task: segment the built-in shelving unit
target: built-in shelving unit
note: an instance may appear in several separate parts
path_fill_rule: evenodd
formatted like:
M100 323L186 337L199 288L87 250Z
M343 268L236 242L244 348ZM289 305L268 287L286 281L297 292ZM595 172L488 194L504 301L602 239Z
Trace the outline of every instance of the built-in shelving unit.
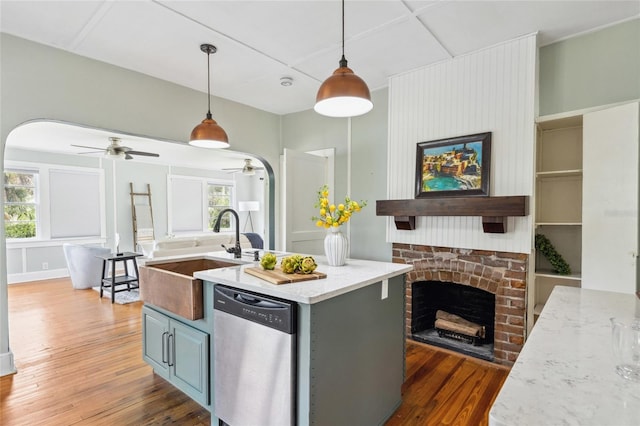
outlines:
M571 267L572 274L567 276L557 275L551 272L551 265L538 253L531 257L529 283L528 306L534 321L555 286L572 286L586 289L633 293L637 292L638 279L639 227L637 211L638 205L640 112L640 104L636 101L566 115L540 118L537 123L535 198L533 208L535 232L544 234Z
M536 182L535 233L544 234L571 267L571 275L561 275L554 272L549 262L539 253L535 253L535 265L534 278L535 284L534 315L538 316L555 285L581 287L582 191L582 115L563 119L538 123L538 130L536 160Z

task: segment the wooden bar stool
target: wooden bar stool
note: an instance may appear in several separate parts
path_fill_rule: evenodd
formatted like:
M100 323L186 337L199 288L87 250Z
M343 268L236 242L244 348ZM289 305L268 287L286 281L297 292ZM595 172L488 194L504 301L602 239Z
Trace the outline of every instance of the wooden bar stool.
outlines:
M142 254L130 252L112 253L95 256L103 259L102 275L101 279L100 296L102 298L104 289L108 289L111 293L111 302L115 303L115 293L139 288L139 276L136 258L142 256ZM123 262L124 270L124 275L117 275L116 270L117 262ZM131 260L133 265L133 270L129 271L128 261ZM111 275L109 277L107 265L110 263ZM122 288L117 288L119 286Z

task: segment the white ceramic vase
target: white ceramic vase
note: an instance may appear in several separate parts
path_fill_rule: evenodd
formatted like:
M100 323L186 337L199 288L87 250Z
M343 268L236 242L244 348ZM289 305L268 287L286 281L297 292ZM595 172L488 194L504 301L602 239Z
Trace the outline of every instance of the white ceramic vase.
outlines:
M349 242L345 235L341 232L339 227L331 227L324 240L324 245L325 253L329 266L344 266L349 247Z

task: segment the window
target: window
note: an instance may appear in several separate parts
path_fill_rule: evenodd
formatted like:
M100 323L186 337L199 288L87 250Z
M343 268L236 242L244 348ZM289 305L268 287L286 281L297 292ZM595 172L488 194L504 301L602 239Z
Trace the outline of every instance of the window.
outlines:
M212 231L218 215L224 208L233 208L235 188L233 181L225 180L214 180L210 178L186 176L168 175L169 221L169 233L184 234L191 234ZM232 215L225 215L222 220L220 231L232 231L235 223Z
M93 240L104 239L106 234L104 172L96 168L68 166L26 162L8 162L4 171L4 210L6 237L9 242L17 247L31 247L51 240L72 239L80 238Z
M203 216L204 210L202 181L198 179L174 176L169 176L170 200L170 232L183 233L202 232L204 220Z
M212 183L208 183L208 216L209 220L208 229L212 231L219 213L226 208L232 208L232 192L233 187L230 185ZM222 220L220 228L221 231L228 231L232 230L232 214L225 214L221 220Z
M99 172L62 169L49 169L49 226L51 238L66 238L99 237L103 234L102 229L102 220L104 207L102 201L103 197L101 189L101 176Z
M6 238L35 238L37 233L38 209L38 176L37 172L22 170L8 170L4 171L4 214Z

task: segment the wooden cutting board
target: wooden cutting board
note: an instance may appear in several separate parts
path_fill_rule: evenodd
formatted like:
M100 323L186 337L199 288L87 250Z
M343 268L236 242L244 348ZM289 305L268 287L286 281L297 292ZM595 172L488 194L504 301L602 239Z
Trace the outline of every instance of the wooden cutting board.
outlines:
M277 267L273 270L265 270L260 267L249 267L244 269L244 272L270 282L277 285L312 280L322 279L328 276L324 273L316 271L310 274L287 274L282 271L280 267Z

